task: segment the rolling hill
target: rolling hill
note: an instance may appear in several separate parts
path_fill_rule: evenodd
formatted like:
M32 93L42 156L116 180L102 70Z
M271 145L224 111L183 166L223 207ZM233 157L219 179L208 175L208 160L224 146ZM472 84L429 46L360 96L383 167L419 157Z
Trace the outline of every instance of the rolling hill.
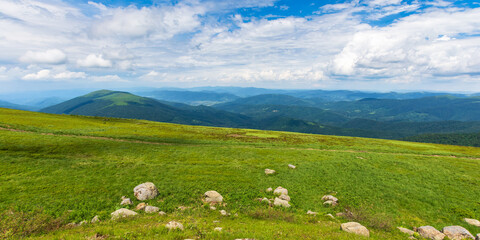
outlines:
M370 239L407 239L408 235L400 232L396 227L412 228L429 225L441 230L444 226L459 225L477 235L479 229L464 222L463 217L479 219L480 152L478 148L384 140L317 135L286 132L192 126L127 119L49 114L5 109L0 110L0 238L59 239L183 239L191 238L220 239L254 238L263 239L368 239L340 230L340 223L355 221L370 229ZM110 220L112 212L122 207L132 209L141 202L160 208L167 215L151 214L137 210L137 216L116 221ZM279 186L288 189L291 207L286 209L261 202L256 198L275 198L265 189ZM154 182L160 193L155 199L140 201L134 197L133 188L142 182ZM214 190L222 194L225 205L218 205L214 211L201 200L204 192ZM339 201L336 207L325 206L320 199L326 194L333 194ZM168 231L164 225L173 219L185 225L184 231ZM120 206L122 195L132 199L134 205ZM90 220L95 216L99 216L100 223L67 224ZM272 175L264 175L266 167L277 171ZM315 211L318 215L306 215L307 210ZM296 169L288 168L288 164L296 165ZM227 215L222 215L218 210L225 210Z
M165 122L170 122L197 125L217 126L244 127L250 126L250 120L248 117L211 108L202 106L198 107L191 107L187 109L182 109L162 103L154 99L137 96L126 92L104 90L100 90L67 101L53 106L42 109L41 112L63 114L94 116L141 119Z

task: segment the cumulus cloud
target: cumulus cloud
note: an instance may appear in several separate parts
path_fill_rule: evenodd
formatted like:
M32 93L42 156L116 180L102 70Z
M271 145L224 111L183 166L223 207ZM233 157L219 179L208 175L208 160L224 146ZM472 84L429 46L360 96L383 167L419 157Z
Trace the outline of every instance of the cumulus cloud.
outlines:
M128 82L127 80L123 79L117 75L115 74L113 75L95 76L94 75L91 79L95 82Z
M172 37L177 34L191 31L201 24L198 16L206 12L202 6L192 6L184 4L178 4L174 6L164 7L146 7L138 8L133 5L125 8L107 9L102 9L102 15L98 21L94 22L91 28L91 34L95 37L125 37L130 38L151 37L161 39L167 39Z
M91 68L94 67L104 68L108 68L113 66L112 61L107 59L104 59L102 54L98 55L93 54L89 54L88 56L83 59L78 60L77 63L78 66L83 67Z
M36 73L31 73L26 75L21 79L26 80L41 80L46 79L50 77L50 70L46 69L42 70L41 70Z
M86 77L86 73L84 72L76 72L64 71L66 72L61 72L54 75L53 78L58 79L71 79L84 78Z
M48 49L50 50L35 52L31 51L27 51L24 55L19 58L23 62L29 63L48 64L62 64L66 62L67 60L67 55L62 51L58 49Z

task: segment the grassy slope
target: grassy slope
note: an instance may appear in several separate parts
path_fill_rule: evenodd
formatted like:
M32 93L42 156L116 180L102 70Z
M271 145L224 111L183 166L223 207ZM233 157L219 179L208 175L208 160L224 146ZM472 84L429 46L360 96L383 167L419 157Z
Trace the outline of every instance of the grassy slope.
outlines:
M115 223L108 221L95 225L57 231L43 236L43 238L83 238L98 234L128 238L159 238L180 239L198 236L210 239L243 237L296 239L301 238L324 239L352 239L352 235L338 231L338 221L328 221L322 214L339 212L346 208L354 212L357 220L371 229L373 239L405 239L393 228L397 226L411 227L429 224L439 228L449 225L463 225L475 234L480 230L462 223L462 217L480 218L480 159L480 149L474 148L369 139L236 129L215 128L158 123L138 120L110 119L46 114L0 109L0 127L19 129L27 132L0 130L0 208L3 224L13 222L7 213L8 209L18 212L42 208L44 214L57 217L68 213L68 222L89 219L98 214L105 220L113 210L119 208L120 196L127 195L133 199L132 187L146 181L153 181L160 190L160 197L148 202L169 213L166 217L156 216L142 216L130 221ZM279 186L288 188L294 208L286 210L272 209L252 200L259 197L270 196L263 189ZM216 212L205 210L199 200L203 192L213 189L221 193L228 204L226 210L233 213L239 213L238 217L222 217ZM167 233L162 226L171 219L181 220L188 227L185 232ZM335 190L341 205L333 209L323 207L320 197ZM264 168L277 169L278 175L264 176ZM319 211L320 216L315 218L304 216L307 210ZM186 213L174 209L181 205L194 207ZM214 226L224 227L224 233L212 232ZM299 168L292 171L285 166L290 162ZM213 225L214 219L222 222Z

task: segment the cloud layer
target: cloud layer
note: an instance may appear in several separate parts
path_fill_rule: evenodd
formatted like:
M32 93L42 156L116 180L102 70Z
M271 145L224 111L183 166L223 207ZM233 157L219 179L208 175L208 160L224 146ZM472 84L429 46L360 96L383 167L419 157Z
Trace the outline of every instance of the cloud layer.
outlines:
M399 0L345 1L337 4L319 5L307 13L291 13L295 7L271 0L257 1L213 1L188 0L151 6L108 6L98 2L74 5L58 0L0 0L0 11L0 80L26 85L31 81L51 82L53 89L58 82L110 84L117 82L131 86L181 86L226 85L300 88L331 88L385 90L422 89L429 90L480 91L480 8L443 1L416 1L409 3ZM272 14L276 8L281 16Z

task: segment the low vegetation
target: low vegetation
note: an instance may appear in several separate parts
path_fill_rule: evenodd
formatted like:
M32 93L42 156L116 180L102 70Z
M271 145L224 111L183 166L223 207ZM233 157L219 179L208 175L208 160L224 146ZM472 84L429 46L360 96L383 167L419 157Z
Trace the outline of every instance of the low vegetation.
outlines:
M181 239L190 238L219 239L249 238L266 239L363 239L339 230L339 223L353 220L360 222L370 230L372 239L406 239L395 227L400 226L410 228L427 225L439 228L451 225L462 225L476 235L480 230L463 222L463 217L480 219L480 149L475 148L384 140L302 134L295 133L191 126L125 119L60 115L0 109L0 238L85 239L119 238L124 239ZM154 182L160 192L157 198L146 202L167 212L166 216L142 214L131 219L109 221L110 213L120 208L121 196L128 196L138 205L132 191L135 186L146 181ZM254 199L272 196L264 189L280 186L288 188L292 207L288 209L272 208ZM233 215L221 216L218 211L211 210L200 201L202 194L209 190L215 190L222 194L227 205L223 208ZM322 206L321 196L333 193L339 200L339 205L333 208ZM168 232L163 225L171 220L181 221L187 230ZM67 223L93 219L98 214L103 222L68 228ZM349 213L334 220L326 217L327 213L335 214L340 212ZM266 176L264 172L265 167L276 170L275 174ZM317 216L306 215L307 210L318 212ZM213 231L214 227L223 227L223 232ZM184 211L178 210L179 206L190 207ZM296 165L296 169L288 169L288 164Z

